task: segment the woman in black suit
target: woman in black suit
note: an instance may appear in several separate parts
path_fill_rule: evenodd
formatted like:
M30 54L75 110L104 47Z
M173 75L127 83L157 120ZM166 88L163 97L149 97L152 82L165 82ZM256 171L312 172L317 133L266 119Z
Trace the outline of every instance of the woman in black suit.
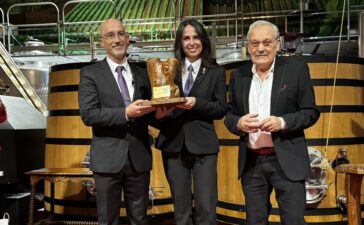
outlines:
M216 225L217 181L217 159L219 148L218 140L215 130L213 121L224 117L226 109L226 95L225 70L216 64L215 60L211 57L211 50L209 37L200 23L193 19L189 19L182 22L178 29L174 45L175 57L180 61L176 76L175 82L178 86L182 96L186 97L187 102L172 109L161 108L157 109L156 118L160 119L160 133L157 139L155 147L162 150L164 168L171 190L175 212L176 225L192 225L192 188L195 202L195 225Z

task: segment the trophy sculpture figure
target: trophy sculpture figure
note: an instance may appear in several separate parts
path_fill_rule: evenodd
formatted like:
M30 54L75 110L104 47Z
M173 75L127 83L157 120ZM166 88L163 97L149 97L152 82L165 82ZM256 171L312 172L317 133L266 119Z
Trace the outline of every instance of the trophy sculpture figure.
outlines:
M162 61L158 58L152 58L147 61L147 69L149 77L152 90L152 97L151 101L147 101L143 104L148 105L154 105L152 106L165 105L170 106L184 103L186 101L184 97L180 97L180 91L178 87L174 82L174 79L176 74L177 66L179 62L176 58L169 58L165 61Z

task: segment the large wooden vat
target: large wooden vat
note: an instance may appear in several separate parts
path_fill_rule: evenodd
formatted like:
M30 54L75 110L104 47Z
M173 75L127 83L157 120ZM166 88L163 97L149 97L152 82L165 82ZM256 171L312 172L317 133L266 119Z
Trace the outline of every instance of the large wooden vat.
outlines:
M330 160L335 159L338 149L343 147L348 149L350 162L355 163L364 163L364 157L364 60L353 58L345 58L340 59L337 75L335 94L333 102L333 112L331 115L331 126L328 134L329 115L335 72L335 58L321 57L300 57L299 59L308 62L309 67L315 91L316 101L321 113L319 121L312 127L305 131L308 145L320 150ZM238 155L237 136L230 134L223 124L223 121L216 121L216 127L220 141L221 150L218 161L218 184L219 198L217 211L219 220L235 224L243 224L246 218L244 197L242 191L240 183L237 179L237 159ZM341 194L345 194L344 185L344 175L337 175L333 169L329 168L327 171L326 181L329 187L324 198L318 203L307 208L305 218L308 224L346 224L347 219L345 213L337 207L336 196ZM273 194L271 200L273 204L271 214L269 218L270 224L280 224L278 207ZM234 64L226 65L228 82L231 71L243 63L236 63ZM325 148L327 136L329 139L329 143L327 148ZM363 196L360 202L364 202ZM363 210L362 217L364 217Z
M84 126L79 115L78 106L77 93L79 81L79 69L86 64L67 64L52 67L49 79L49 85L48 106L49 114L47 118L46 139L45 168L63 168L82 167L81 161L84 161L85 156L89 149L91 134L91 129ZM83 188L82 183L55 183L55 207L54 209L56 214L75 215L96 215L96 204L87 200L90 196L85 188ZM45 188L46 201L45 208L50 211L49 199L50 193L50 184L46 181ZM88 205L85 208L81 206Z

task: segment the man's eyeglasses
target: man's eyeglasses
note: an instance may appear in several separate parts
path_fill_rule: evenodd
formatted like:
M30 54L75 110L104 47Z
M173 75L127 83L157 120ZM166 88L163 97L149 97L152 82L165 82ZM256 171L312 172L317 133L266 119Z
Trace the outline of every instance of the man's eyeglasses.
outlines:
M262 42L256 41L252 40L254 41L249 41L248 44L252 46L254 48L258 48L261 43L264 47L269 48L270 48L275 44L276 40L277 39L272 39L274 40L266 40Z
M104 38L109 40L113 40L117 37L119 39L125 39L129 34L126 32L120 31L116 33L111 32L104 35L100 36L100 38Z

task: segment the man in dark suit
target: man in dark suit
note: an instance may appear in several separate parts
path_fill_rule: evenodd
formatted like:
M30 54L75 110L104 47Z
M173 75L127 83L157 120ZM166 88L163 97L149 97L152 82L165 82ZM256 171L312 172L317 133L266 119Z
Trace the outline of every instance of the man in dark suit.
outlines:
M128 63L126 53L130 38L120 20L112 19L103 22L100 26L100 45L106 50L107 56L104 60L81 69L79 89L79 100L80 112L83 122L88 126L92 126L93 135L91 145L91 169L94 174L96 189L96 195L98 218L98 225L119 225L119 214L122 189L124 193L124 198L127 215L130 225L147 225L147 212L150 172L152 165L152 156L148 136L147 118L145 114L152 111L154 107L146 106L141 106L143 99L150 99L150 85L146 70Z
M248 225L267 225L271 206L269 199L274 188L281 218L281 225L305 225L304 214L306 204L305 179L309 174L309 161L307 148L304 135L304 129L313 125L319 119L319 112L316 106L314 93L307 64L303 62L286 58L275 57L279 47L278 39L279 35L278 29L275 25L265 21L255 21L250 27L248 34L248 48L251 58L251 62L245 64L232 73L229 88L229 109L226 116L225 125L231 132L240 136L239 143L238 174L241 179L245 199Z
M178 28L174 45L176 58L181 62L176 77L176 83L187 100L186 104L180 105L160 121L160 133L156 142L155 147L162 150L164 168L171 190L174 205L176 225L193 225L192 204L192 184L195 207L195 225L216 225L217 181L217 157L219 149L218 141L214 126L213 120L222 119L226 111L226 92L225 71L222 67L218 66L211 56L210 42L206 32L200 23L193 19L187 19L182 22ZM156 117L164 114L157 108Z

